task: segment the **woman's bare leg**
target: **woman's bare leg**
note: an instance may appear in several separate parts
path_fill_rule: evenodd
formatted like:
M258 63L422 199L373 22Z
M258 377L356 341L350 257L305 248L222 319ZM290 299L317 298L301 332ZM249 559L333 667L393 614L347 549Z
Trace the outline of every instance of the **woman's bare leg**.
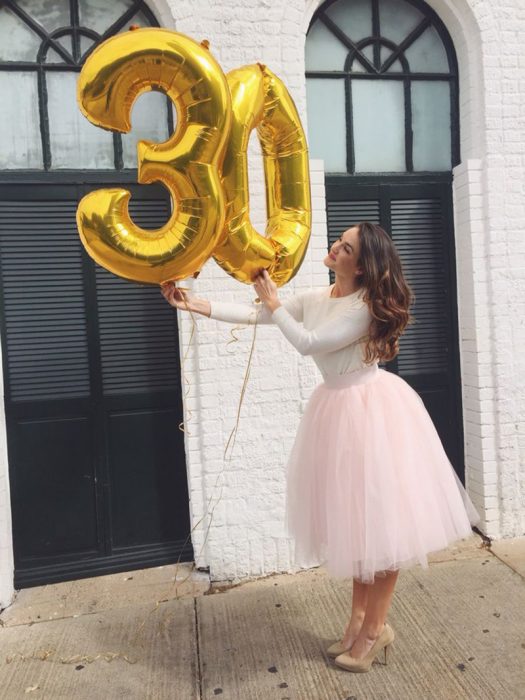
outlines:
M350 619L345 630L342 642L345 647L349 648L358 636L365 617L369 586L360 582L356 579L353 579L352 609Z
M383 628L392 599L399 572L399 570L391 572L387 572L385 576L376 576L373 584L365 585L368 589L367 601L365 614L360 632L353 645L350 654L352 657L361 658L365 655L382 632Z

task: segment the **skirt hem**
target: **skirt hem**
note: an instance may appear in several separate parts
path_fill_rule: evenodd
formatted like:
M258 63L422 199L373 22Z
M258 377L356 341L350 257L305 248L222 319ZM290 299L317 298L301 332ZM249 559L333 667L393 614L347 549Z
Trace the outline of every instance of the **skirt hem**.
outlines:
M334 381L330 387L323 383L314 390L302 417L287 467L286 530L295 541L295 559L298 565L323 565L335 578L356 578L371 583L377 573L420 565L428 569L427 554L445 549L455 542L471 535L472 529L481 519L448 458L432 420L417 392L402 377L373 366Z

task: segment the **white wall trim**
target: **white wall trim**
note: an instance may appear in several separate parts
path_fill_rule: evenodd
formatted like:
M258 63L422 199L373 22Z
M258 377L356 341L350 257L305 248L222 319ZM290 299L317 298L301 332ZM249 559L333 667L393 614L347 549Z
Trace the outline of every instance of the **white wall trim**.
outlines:
M13 583L14 571L14 561L12 531L12 519L7 442L7 433L4 396L4 379L2 370L0 374L0 387L2 399L0 407L0 610L11 604L14 598L15 592ZM2 349L0 344L0 367L4 367L1 362Z

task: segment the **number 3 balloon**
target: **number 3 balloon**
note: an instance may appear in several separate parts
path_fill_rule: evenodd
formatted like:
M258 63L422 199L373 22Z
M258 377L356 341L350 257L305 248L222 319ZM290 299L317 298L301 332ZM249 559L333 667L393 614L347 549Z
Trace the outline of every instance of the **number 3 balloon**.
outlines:
M298 271L308 243L311 224L310 190L306 141L294 103L280 80L263 66L246 66L225 76L205 45L181 34L163 29L140 29L105 40L88 58L78 79L77 96L81 111L96 126L128 133L133 102L145 90L161 90L169 96L177 110L177 128L165 143L140 141L137 146L139 183L161 182L169 191L173 204L173 215L161 229L145 230L134 224L128 212L129 190L117 188L94 191L83 198L78 205L77 224L82 241L91 258L115 274L137 282L156 283L181 279L197 273L212 254L223 269L240 281L251 283L252 273L264 266L280 287ZM249 222L246 150L251 129L256 128L263 148L268 214L267 237L259 235Z
M77 212L77 223L82 241L89 254L101 265L116 274L135 281L155 283L189 276L199 270L212 252L222 233L225 206L219 172L231 121L231 100L226 80L220 68L207 49L181 34L161 29L145 29L119 35L102 43L87 60L79 76L77 95L81 110L89 120L98 126L121 132L130 131L130 113L134 100L144 91L155 89L165 91L177 108L178 122L174 134L164 143L138 142L138 180L142 183L161 182L169 191L175 208L170 219L160 230L144 231L133 223L128 212L129 191L122 189L105 189L92 192L80 201Z

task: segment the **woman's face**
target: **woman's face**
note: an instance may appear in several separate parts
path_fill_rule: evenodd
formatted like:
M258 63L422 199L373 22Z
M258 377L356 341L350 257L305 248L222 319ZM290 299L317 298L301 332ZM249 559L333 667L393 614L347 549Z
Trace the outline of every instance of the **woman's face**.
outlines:
M357 263L360 253L359 228L356 226L345 231L338 240L333 243L328 254L324 260L324 264L341 277L354 278L357 274L361 274L361 269Z

